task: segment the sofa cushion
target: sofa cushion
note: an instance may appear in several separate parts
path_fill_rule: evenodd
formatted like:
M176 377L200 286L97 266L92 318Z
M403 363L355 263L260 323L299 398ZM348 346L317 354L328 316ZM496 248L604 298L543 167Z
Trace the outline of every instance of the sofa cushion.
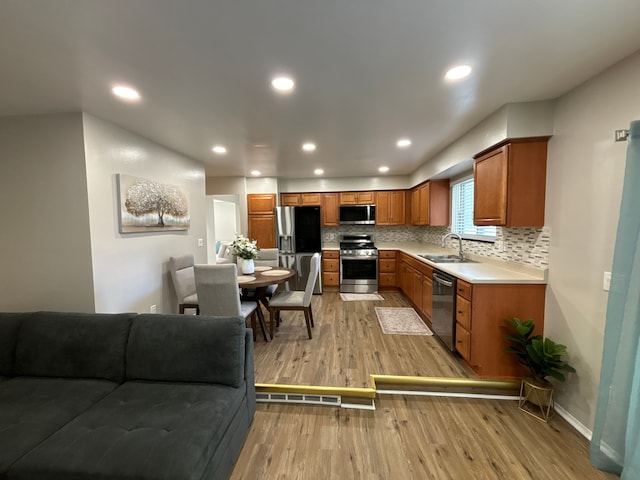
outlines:
M13 374L15 359L16 343L19 330L23 319L28 314L18 313L0 313L0 376L9 376Z
M220 444L236 414L247 415L243 403L246 389L215 385L202 385L136 382L126 382L108 396L68 424L19 461L10 472L11 479L63 478L84 479L109 478L154 479L200 479L209 461Z
M60 379L48 378L18 377L0 382L0 479L13 463L64 425L115 389L118 384L104 380Z
M245 321L242 317L220 317L142 314L133 319L127 352L127 380L142 380L213 383L237 387L244 383Z
M16 362L15 369L16 375L23 376L100 378L120 382L124 379L126 347L131 320L136 314L102 314L38 312L30 315L25 318L19 332L16 353Z

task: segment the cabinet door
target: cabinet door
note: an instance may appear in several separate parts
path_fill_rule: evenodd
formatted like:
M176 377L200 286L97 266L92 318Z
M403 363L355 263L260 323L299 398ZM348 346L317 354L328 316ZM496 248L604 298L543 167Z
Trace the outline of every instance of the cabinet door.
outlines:
M391 225L391 216L390 212L391 204L391 192L384 191L380 191L376 193L376 225Z
M273 215L276 204L276 194L247 194L248 210L248 215Z
M474 225L507 225L507 210L508 166L509 145L505 145L476 159L474 163Z
M423 310L422 309L423 300L422 283L423 277L422 273L414 269L411 269L412 281L412 292L411 299L419 311Z
M372 191L368 191L366 192L357 192L357 204L362 205L368 205L373 204L375 203L374 192Z
M423 275L422 292L422 311L430 320L432 315L432 279L427 276L428 275Z
M471 344L470 333L464 328L460 324L456 323L455 341L455 345L456 349L460 354L467 362L471 362Z
M405 225L406 214L405 201L406 195L405 191L393 191L389 193L389 211L388 216L389 220L388 225Z
M295 193L282 193L281 196L281 205L284 206L296 206L300 205L300 195Z
M428 225L430 220L429 211L430 204L429 193L429 185L428 183L419 188L419 212L418 225Z
M357 193L355 192L341 192L340 195L340 205L353 205L357 204Z
M259 248L275 248L275 215L249 215L248 220L248 235L251 240L256 240Z
M303 193L301 194L300 195L301 201L301 205L306 206L314 206L321 205L321 195L318 193Z
M322 224L324 226L339 226L339 206L338 201L339 197L337 193L326 193L321 195L321 202Z
M420 218L420 193L418 188L411 190L411 225L418 225Z

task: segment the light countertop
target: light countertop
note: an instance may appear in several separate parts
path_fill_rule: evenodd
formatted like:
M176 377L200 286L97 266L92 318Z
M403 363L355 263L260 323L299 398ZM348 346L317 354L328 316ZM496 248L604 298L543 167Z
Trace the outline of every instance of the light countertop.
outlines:
M426 264L466 281L473 283L488 284L492 283L535 284L547 284L547 269L541 269L524 265L471 254L466 255L479 263L435 263L418 256L422 254L436 255L449 254L457 254L457 250L440 248L436 245L416 242L376 242L376 248L384 250L399 250ZM339 250L338 242L323 244L323 250Z

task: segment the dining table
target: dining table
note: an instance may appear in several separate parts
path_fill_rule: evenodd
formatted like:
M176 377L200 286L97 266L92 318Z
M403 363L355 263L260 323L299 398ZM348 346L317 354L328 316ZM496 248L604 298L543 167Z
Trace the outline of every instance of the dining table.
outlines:
M238 274L238 285L241 290L251 288L256 290L253 298L258 303L257 310L258 321L265 341L270 342L271 338L268 331L260 304L268 308L268 300L266 295L267 287L276 284L282 284L295 275L296 270L282 267L260 266L256 266L254 272L249 274Z

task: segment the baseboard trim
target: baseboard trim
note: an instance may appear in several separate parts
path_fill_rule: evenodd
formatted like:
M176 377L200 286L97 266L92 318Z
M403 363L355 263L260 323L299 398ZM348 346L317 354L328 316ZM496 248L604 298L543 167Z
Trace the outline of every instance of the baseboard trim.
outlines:
M554 406L556 413L560 416L588 440L591 441L593 433L592 430L589 429L572 415L566 410L560 406L556 403Z

